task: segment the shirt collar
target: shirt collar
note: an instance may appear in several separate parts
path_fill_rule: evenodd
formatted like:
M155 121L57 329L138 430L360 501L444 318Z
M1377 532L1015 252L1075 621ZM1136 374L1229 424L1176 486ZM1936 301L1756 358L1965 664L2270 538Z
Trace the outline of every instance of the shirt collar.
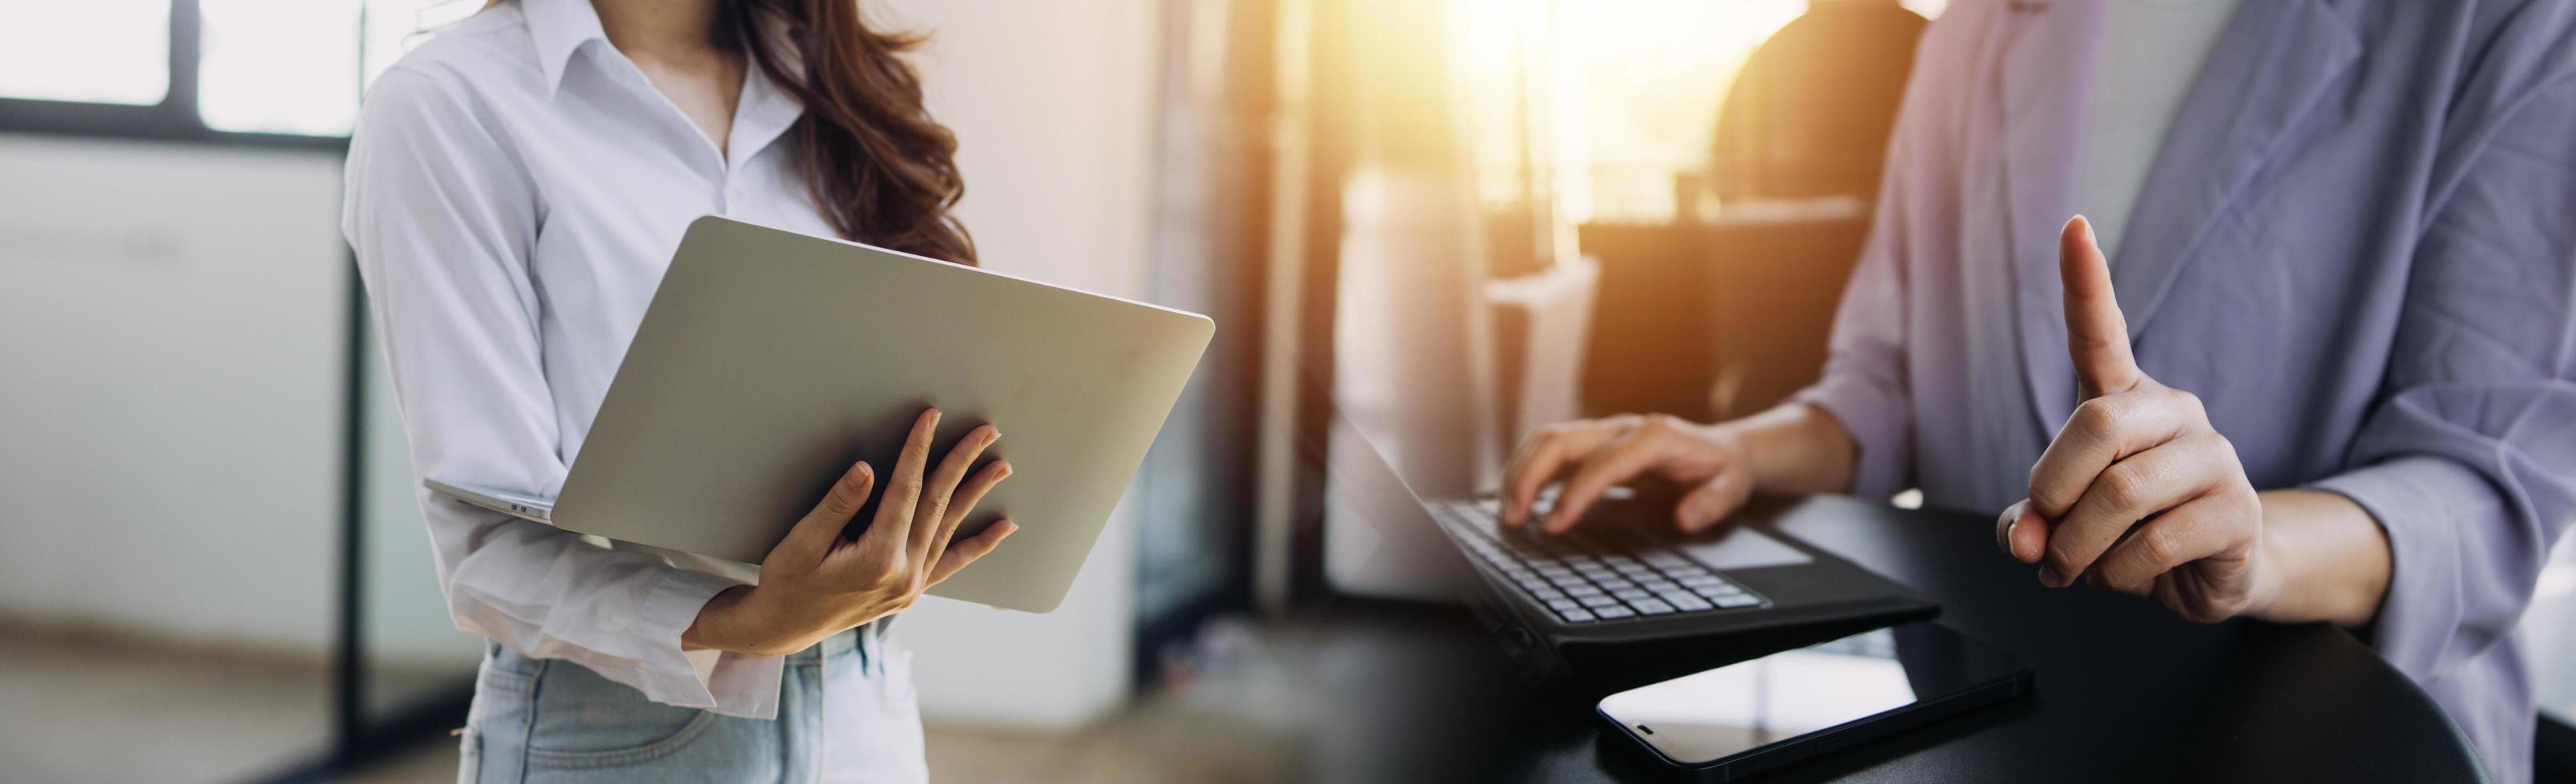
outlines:
M588 0L519 0L549 95L560 88L571 61L585 44L596 41L607 45L605 31L594 8ZM756 62L746 62L746 77L728 147L732 152L728 165L737 166L768 145L803 115L803 107L792 94L770 80ZM801 59L789 47L785 65L792 71L801 69ZM784 40L784 30L772 29L765 32Z
M728 145L730 166L738 167L778 138L802 116L803 109L800 102L783 88L770 80L756 62L746 64L747 74Z
M803 116L804 108L799 100L784 86L772 80L756 59L746 56L746 76L730 144L731 164L737 166L773 142ZM750 33L766 39L771 50L780 54L782 67L788 74L800 74L803 70L802 56L781 20L770 19L767 24Z
M606 42L606 37L597 13L588 0L519 0L549 94L560 87L570 61L584 45L593 41Z

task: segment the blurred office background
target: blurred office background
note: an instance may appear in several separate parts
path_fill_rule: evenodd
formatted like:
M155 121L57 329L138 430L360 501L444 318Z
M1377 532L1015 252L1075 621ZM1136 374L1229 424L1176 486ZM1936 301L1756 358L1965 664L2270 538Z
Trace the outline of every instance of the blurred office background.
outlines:
M934 113L958 133L969 192L961 208L990 268L1213 314L1219 337L1063 610L1034 616L932 599L906 615L900 634L916 651L934 775L959 780L1282 780L1327 776L1351 747L1305 688L1373 638L1337 626L1371 608L1445 599L1410 553L1438 542L1337 489L1381 456L1418 490L1459 493L1491 486L1506 448L1534 424L1588 414L1655 409L1708 419L1764 408L1816 375L1832 308L1865 230L1880 152L1917 33L1942 0L968 0L865 0L881 18L935 34L921 58ZM34 781L445 780L481 642L454 629L438 596L400 433L337 221L344 143L368 77L482 0L12 0L0 4L0 779ZM2576 717L2576 571L2564 546L2528 619L2548 710Z

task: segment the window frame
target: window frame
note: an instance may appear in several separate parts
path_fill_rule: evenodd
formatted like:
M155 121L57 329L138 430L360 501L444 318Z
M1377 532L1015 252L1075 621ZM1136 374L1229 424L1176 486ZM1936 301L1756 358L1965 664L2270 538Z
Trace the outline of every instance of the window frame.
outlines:
M364 598L367 447L365 420L369 394L364 345L367 305L351 254L343 302L344 364L340 479L342 493L333 563L333 594L328 745L316 754L265 776L260 781L302 781L340 778L376 759L446 731L464 720L474 688L471 676L418 695L397 706L370 705ZM203 52L201 15L197 0L169 0L169 88L160 104L144 105L0 97L0 135L21 134L203 145L232 149L264 149L339 156L346 153L350 137L219 130L206 125L200 112L198 76ZM357 68L364 70L366 11L362 8L354 35L361 36Z
M171 0L169 16L169 88L160 104L138 105L0 97L0 132L122 139L185 142L303 150L345 151L349 137L217 130L206 125L200 113L198 77L202 55L202 23L197 0Z

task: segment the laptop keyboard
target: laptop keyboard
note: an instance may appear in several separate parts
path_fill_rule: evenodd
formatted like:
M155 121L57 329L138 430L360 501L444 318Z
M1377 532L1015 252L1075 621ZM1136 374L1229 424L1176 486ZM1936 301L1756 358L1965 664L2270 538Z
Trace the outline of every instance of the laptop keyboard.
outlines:
M1456 540L1486 568L1502 576L1564 622L1577 624L1752 609L1768 606L1768 601L1718 572L1669 549L1628 542L1599 528L1615 528L1615 524L1578 526L1568 533L1546 536L1523 530L1504 531L1497 521L1498 505L1490 501L1427 504Z

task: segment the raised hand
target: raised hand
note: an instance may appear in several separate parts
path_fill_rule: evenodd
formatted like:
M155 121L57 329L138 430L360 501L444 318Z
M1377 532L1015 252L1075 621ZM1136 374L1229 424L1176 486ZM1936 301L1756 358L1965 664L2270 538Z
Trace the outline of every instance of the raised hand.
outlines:
M2191 621L2212 622L2261 610L2278 592L2264 547L2262 504L2229 441L2215 430L2196 396L2161 384L2141 371L2132 356L2125 321L2116 303L2106 261L2086 220L2079 216L2068 222L2061 235L2061 265L2069 349L2077 374L2082 402L2030 472L2029 498L2006 509L1998 520L1997 541L2017 559L2040 566L2039 580L2052 587L2064 587L2081 578L2100 586L2152 598Z

